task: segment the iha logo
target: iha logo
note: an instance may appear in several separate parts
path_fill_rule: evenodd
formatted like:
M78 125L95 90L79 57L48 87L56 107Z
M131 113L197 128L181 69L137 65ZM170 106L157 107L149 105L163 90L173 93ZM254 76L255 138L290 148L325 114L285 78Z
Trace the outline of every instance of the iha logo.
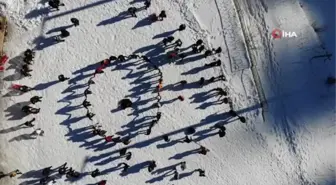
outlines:
M273 39L280 39L284 37L284 38L288 38L297 37L297 34L294 32L281 30L279 29L274 29L271 34L272 34Z

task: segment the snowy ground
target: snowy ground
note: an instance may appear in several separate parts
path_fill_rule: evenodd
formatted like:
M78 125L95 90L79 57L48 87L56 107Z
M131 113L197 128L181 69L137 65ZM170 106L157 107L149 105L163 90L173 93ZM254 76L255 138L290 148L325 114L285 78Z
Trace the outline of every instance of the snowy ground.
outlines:
M31 1L7 0L3 2L2 10L9 17L10 30L5 49L10 58L3 80L4 86L2 93L3 122L0 126L1 148L1 170L6 172L19 168L24 174L16 179L2 178L0 182L7 185L16 184L36 184L41 177L40 170L49 166L57 167L67 161L70 166L83 173L99 168L105 174L94 179L87 175L74 182L61 178L56 184L92 184L106 178L109 184L144 184L148 183L167 184L317 184L335 185L335 86L325 86L325 79L329 76L335 76L335 60L323 62L324 58L310 59L327 51L334 54L335 46L334 28L335 21L329 12L334 13L335 1L319 1L321 9L315 9L317 1L302 0L302 8L297 0L188 0L154 1L149 9L138 13L138 18L123 18L121 13L131 6L142 7L142 0L127 1L113 0L64 1L65 5L60 11L49 13L46 0ZM93 137L84 129L93 123L82 116L87 112L78 106L83 102L83 86L94 71L96 63L112 55L129 54L135 52L149 56L162 70L164 79L162 117L150 136L136 134L148 127L146 117L156 115L156 109L152 107L156 95L152 90L158 79L156 72L147 70L148 65L135 60L109 67L95 81L89 101L93 104L94 120L103 124L110 134L132 135L133 139L129 147L134 157L127 163L131 166L128 176L121 175L114 167L125 159L116 159L118 149L123 148L122 144L106 144L97 137ZM203 39L209 48L221 46L224 52L220 55L205 59L196 55L190 56L182 63L169 64L165 58L165 51L156 45L182 22L189 28L182 32L175 32L174 37L183 40L183 48L187 48L198 39ZM20 109L34 95L43 96L43 102L36 105L42 109L36 117L36 127L46 131L45 137L34 140L20 140L34 128L21 128L17 126L32 118L20 115ZM234 103L234 109L249 119L245 125L234 119L227 120L228 105L212 105L218 98L207 96L207 91L217 87L227 88ZM174 140L184 136L184 129L194 125L197 131L194 139L211 150L207 156L189 155L191 150L198 148L198 144L166 143L159 137L168 132ZM31 78L21 78L16 70L20 64L20 56L26 48L36 48L36 57ZM69 26L71 17L78 17L81 26L68 28L71 34L65 43L51 45L50 40L61 26ZM297 32L299 38L274 40L269 36L274 27ZM166 176L172 165L182 161L187 161L187 170L182 172L180 181L170 181L172 176ZM20 97L8 92L8 87L13 83L27 84L37 89ZM163 9L167 11L168 20L147 25L145 18L152 13L158 13ZM135 102L137 108L133 110L117 111L117 101L127 96ZM208 78L225 74L228 80L214 83L201 87L195 83L202 77ZM221 139L209 127L226 119L227 136ZM144 161L156 160L159 168L152 175L144 168ZM203 69L203 64L211 62L216 57L223 61L221 68ZM313 31L312 22L322 25L328 24L329 29L319 35ZM197 168L204 168L208 177L202 178L189 172ZM59 74L71 77L70 83L55 83ZM186 80L191 84L182 89L173 85L181 80ZM179 94L186 98L185 102L173 101ZM265 103L261 109L259 102Z

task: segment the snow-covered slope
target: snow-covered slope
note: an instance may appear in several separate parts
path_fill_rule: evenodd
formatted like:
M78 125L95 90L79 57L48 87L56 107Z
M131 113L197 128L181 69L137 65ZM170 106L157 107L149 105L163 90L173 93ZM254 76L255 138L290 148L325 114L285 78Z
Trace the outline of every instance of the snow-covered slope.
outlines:
M130 6L141 7L143 2L139 0L129 1L112 0L64 1L66 6L55 12L48 12L46 0L20 1L3 1L2 11L9 17L11 26L5 52L11 57L4 75L3 106L4 111L0 128L0 136L3 159L0 166L6 172L19 168L24 174L16 179L2 178L0 182L7 185L16 184L36 184L41 177L40 170L49 166L57 167L65 162L84 174L98 168L104 173L95 179L87 175L74 181L64 178L58 179L57 184L92 184L106 178L109 184L144 184L148 183L193 185L198 184L332 184L335 177L335 105L335 86L328 87L323 83L328 75L334 75L334 60L325 62L309 59L324 52L320 47L321 40L310 25L309 11L303 11L296 0L260 0L252 1L212 0L154 1L149 9L137 13L138 18L123 18L123 14ZM154 106L156 95L153 91L159 78L156 71L148 70L149 64L134 60L108 67L104 73L95 78L96 84L92 86L93 94L88 99L93 105L92 110L96 115L93 122L83 117L87 112L80 106L84 99L85 85L95 69L95 64L112 55L128 55L134 52L146 55L162 70L164 83L162 94L162 118L149 136L137 133L148 128L148 116L154 116L157 110ZM183 42L182 48L187 48L198 39L202 39L208 48L223 47L223 54L206 59L195 55L186 58L184 62L168 63L165 50L157 44L182 23L187 24L187 30L173 33L175 38L180 38ZM96 122L100 122L109 134L131 135L132 141L128 147L133 154L132 159L126 162L131 166L128 175L121 175L115 166L126 159L115 159L122 144L105 144L98 136L93 138L86 128ZM34 128L19 128L18 126L32 117L20 117L20 109L34 95L42 95L43 101L35 106L42 108L36 117L36 127L45 130L45 136L32 140L13 140L32 132ZM234 108L249 120L244 124L234 119L227 119L228 104L211 105L219 98L208 96L209 91L218 87L226 88L233 101ZM193 137L197 142L211 150L206 156L188 152L199 147L196 143L166 143L160 138L164 134L170 133L172 140L184 137L184 129L194 125L197 131ZM21 78L18 74L18 57L26 48L36 48L36 57L31 78ZM72 17L80 19L80 26L68 28L70 35L64 43L52 45L50 41L60 28L68 26ZM271 40L270 33L274 27L296 31L299 36L295 39ZM13 82L35 87L36 90L20 96L6 96L9 87ZM187 169L181 172L181 180L171 181L170 170L181 161L187 161ZM220 81L201 87L197 83L201 77L208 78L223 74L227 77L227 81ZM166 9L168 19L148 25L146 17ZM136 109L117 110L117 102L126 96L135 102ZM225 120L227 131L225 138L220 138L209 127ZM158 167L153 174L149 173L144 165L147 160L156 160ZM222 59L222 67L206 69L202 66L216 59ZM71 77L69 83L55 83L59 74ZM205 169L207 177L203 179L191 171L198 168ZM189 84L184 89L173 85L182 80L187 80ZM183 102L173 100L180 95L186 97ZM259 101L264 103L261 109ZM327 48L331 53L333 48Z

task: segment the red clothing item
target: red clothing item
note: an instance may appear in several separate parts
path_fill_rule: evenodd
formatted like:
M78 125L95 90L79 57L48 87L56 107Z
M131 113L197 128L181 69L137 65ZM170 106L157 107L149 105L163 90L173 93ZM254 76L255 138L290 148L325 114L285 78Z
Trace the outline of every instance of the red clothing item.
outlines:
M22 85L17 84L13 84L11 87L14 89L18 90L21 86L22 88Z
M103 180L99 182L98 185L106 185L106 180Z
M111 142L112 141L112 137L114 136L106 136L105 139L106 142Z

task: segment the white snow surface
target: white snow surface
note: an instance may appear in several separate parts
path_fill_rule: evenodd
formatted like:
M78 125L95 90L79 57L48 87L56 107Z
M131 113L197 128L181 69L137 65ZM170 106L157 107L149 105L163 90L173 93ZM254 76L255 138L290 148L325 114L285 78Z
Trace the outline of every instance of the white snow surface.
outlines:
M131 6L142 7L144 1L98 0L74 1L64 0L65 7L60 7L60 11L49 12L46 0L2 0L0 4L2 13L8 17L10 25L5 50L10 59L3 74L2 105L3 110L0 127L1 149L0 171L9 172L18 168L24 173L16 178L1 178L0 183L7 185L27 185L39 183L42 169L50 166L57 167L65 163L84 174L76 180L56 176L57 184L92 185L104 179L110 184L132 185L137 184L172 184L179 185L268 184L281 185L312 184L330 185L335 183L335 86L326 86L325 81L328 76L335 76L335 62L334 57L324 62L323 58L311 58L329 52L334 54L335 39L314 33L312 21L319 23L328 10L324 8L317 10L310 8L314 2L307 0L301 2L303 7L295 0L185 0L153 1L150 8L137 13L138 18L122 18L123 13ZM162 91L162 117L149 136L137 133L148 128L148 116L155 116L157 109L152 105L156 102L154 89L158 81L157 71L148 70L150 65L144 62L133 60L112 65L94 79L96 84L91 87L93 94L87 97L93 105L91 109L96 115L93 122L84 117L87 111L81 107L85 85L100 61L112 55L128 55L134 52L148 56L162 70L164 87ZM183 48L187 48L198 39L204 39L207 48L223 47L223 54L205 59L196 55L187 57L184 62L168 63L165 52L158 44L168 32L177 28L182 23L187 24L187 30L172 34L183 41ZM131 143L126 147L133 153L132 160L126 161L130 166L129 173L122 175L115 165L126 160L117 158L119 149L124 148L123 144L105 143L99 136L93 137L87 127L99 121L109 134L132 135ZM219 86L226 89L233 101L233 108L248 119L246 124L234 119L227 119L228 105L224 104L211 105L219 98L208 96L208 91ZM200 146L195 143L165 143L160 136L169 133L172 140L184 137L184 129L194 125L196 132L193 137L198 143L207 147L210 151L206 156L189 153ZM28 48L35 48L36 55L31 78L22 78L19 74L22 52ZM60 27L68 26L72 17L80 19L80 26L68 28L70 35L64 43L50 45L50 41ZM22 117L21 108L34 95L43 96L42 102L32 106L41 108L41 113ZM273 40L270 35L274 28L295 31L299 37ZM22 84L37 88L36 90L17 96L8 89L12 84ZM201 77L207 78L222 75L226 75L227 81L219 81L202 87L196 84ZM166 10L168 19L147 25L146 16ZM188 168L184 171L179 168L181 179L171 181L174 165L185 160ZM126 97L130 98L135 104L135 109L117 110L118 101ZM227 130L225 138L221 138L209 127L219 122L224 122ZM33 139L21 139L39 127L45 131L44 135ZM216 59L222 59L222 67L205 69L203 65ZM144 166L148 160L155 160L158 168L150 174ZM35 128L18 127L22 123L36 117ZM326 0L320 3L320 7L328 7L334 13L335 2ZM59 73L70 77L69 82L56 83ZM104 174L94 178L86 174L97 168ZM200 177L191 171L198 168L205 169L206 177ZM334 21L327 24L332 28L322 34L333 35L335 25ZM182 80L187 80L189 84L182 88L173 85ZM180 95L184 95L185 101L174 101ZM264 106L260 107L260 102L265 102Z

